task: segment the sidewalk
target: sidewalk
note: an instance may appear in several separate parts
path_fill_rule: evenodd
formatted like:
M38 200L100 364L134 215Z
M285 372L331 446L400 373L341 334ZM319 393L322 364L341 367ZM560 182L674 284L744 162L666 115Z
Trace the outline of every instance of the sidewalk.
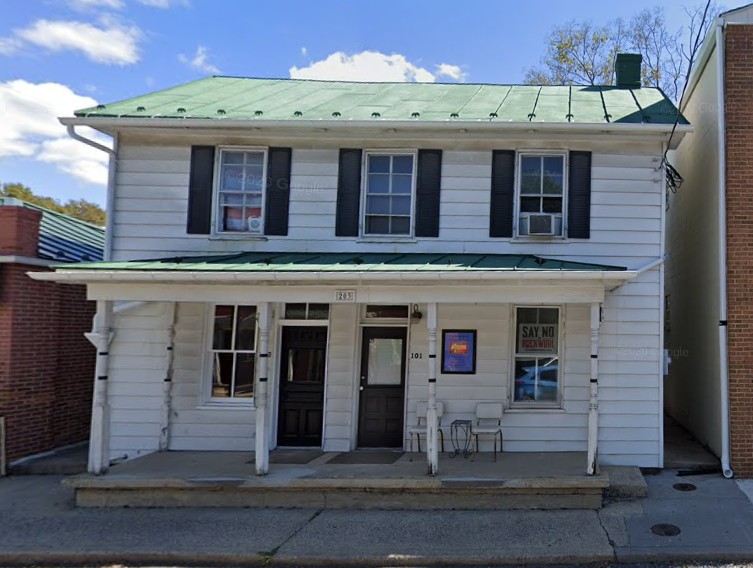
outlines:
M730 561L753 560L753 506L735 482L716 475L677 477L672 470L657 475L647 477L649 497L633 501L610 503L601 510L543 511L414 511L285 509L73 509L71 490L62 486L57 476L26 476L0 479L0 565L21 565L63 563L86 565L100 564L211 565L218 564L280 566L302 565L391 566L537 564L612 562L677 562L685 560ZM682 532L676 536L656 536L650 528L660 523L676 525ZM679 491L671 487L676 483L693 483L696 491Z

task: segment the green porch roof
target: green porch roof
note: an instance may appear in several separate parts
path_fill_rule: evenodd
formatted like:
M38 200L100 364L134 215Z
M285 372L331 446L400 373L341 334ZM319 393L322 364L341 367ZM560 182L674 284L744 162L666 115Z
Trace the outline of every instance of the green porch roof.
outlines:
M584 263L544 258L532 255L474 254L441 254L419 253L398 254L382 253L288 253L244 252L239 254L189 257L173 257L164 259L116 262L94 262L58 266L66 270L138 271L181 272L340 272L391 272L522 271L626 271L624 267Z
M76 111L76 117L208 119L227 120L323 121L340 124L349 121L487 122L494 123L520 122L545 123L628 123L674 124L678 110L662 91L656 88L625 88L610 86L548 86L441 83L377 83L284 79L269 79L214 76L141 96ZM681 115L679 124L689 124Z

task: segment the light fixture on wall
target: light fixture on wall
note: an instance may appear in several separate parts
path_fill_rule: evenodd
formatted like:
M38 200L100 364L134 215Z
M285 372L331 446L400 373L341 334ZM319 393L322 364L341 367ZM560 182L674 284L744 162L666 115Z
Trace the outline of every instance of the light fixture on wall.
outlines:
M410 322L413 323L418 323L422 319L423 315L421 311L419 309L417 304L412 304L412 307L410 315Z

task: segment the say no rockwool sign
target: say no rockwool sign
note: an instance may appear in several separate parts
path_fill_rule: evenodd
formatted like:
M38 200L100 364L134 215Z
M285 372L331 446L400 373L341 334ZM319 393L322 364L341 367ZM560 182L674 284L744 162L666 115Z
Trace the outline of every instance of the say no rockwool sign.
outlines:
M518 340L517 353L557 353L557 324L533 324L523 323L518 325Z

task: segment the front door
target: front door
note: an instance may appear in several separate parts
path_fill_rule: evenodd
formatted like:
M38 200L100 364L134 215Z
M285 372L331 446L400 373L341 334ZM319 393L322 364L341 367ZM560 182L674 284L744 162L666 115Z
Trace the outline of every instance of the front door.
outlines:
M327 327L317 326L296 327L283 327L280 366L280 387L277 442L279 446L322 446L324 385L327 338Z
M406 328L363 328L359 409L358 447L403 447L403 419L406 361Z

